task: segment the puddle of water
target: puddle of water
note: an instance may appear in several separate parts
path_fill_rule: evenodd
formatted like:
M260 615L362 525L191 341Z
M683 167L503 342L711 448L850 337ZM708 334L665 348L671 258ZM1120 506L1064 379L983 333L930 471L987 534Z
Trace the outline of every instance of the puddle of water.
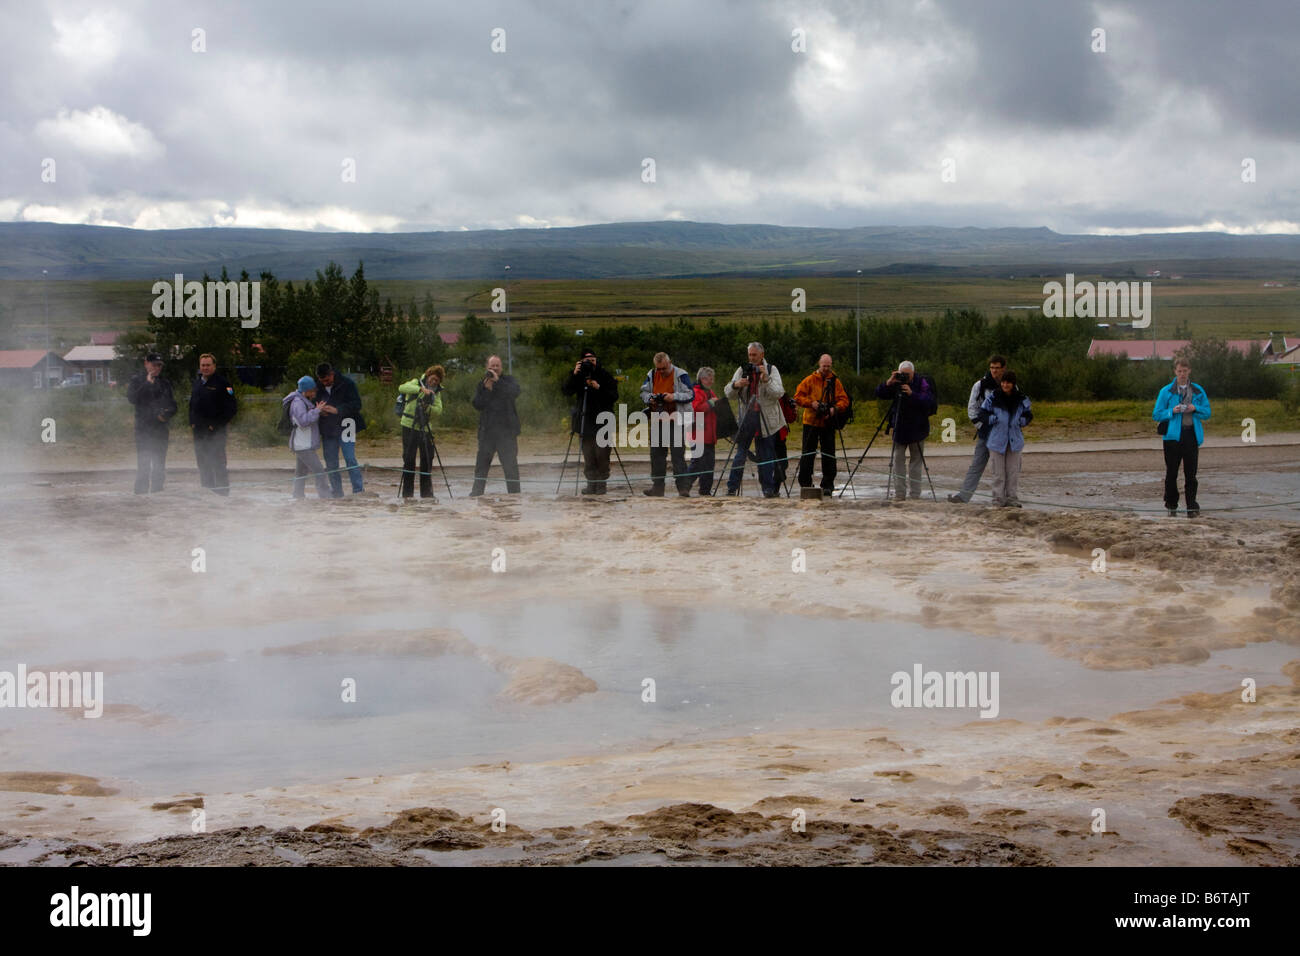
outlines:
M1227 692L1248 675L1262 685L1287 682L1279 668L1297 656L1296 648L1271 642L1223 652L1202 664L1129 672L1093 671L1053 656L1041 646L912 625L735 613L690 607L586 603L484 611L439 608L242 629L236 633L197 629L174 635L163 648L142 636L116 650L146 662L116 669L105 664L105 693L111 713L95 721L55 710L0 710L0 758L5 768L80 773L155 792L215 792L502 761L526 762L638 745L818 727L945 727L978 719L978 709L894 708L890 675L922 665L924 671L999 672L999 717L1033 721L1056 715L1102 717L1193 691ZM262 649L356 630L424 628L432 621L461 630L473 643L518 657L546 657L579 667L600 689L562 704L532 705L499 698L506 679L477 658L453 654L431 657L346 654L264 655ZM51 666L91 654L84 636L51 640L41 664ZM185 663L174 656L220 647L221 659ZM343 702L343 679L356 681L356 703ZM0 648L0 669L14 670L13 653ZM643 701L646 678L654 681L655 702ZM1018 629L1033 634L1036 622L1026 618ZM111 715L125 704L145 712ZM104 638L92 640L102 655Z

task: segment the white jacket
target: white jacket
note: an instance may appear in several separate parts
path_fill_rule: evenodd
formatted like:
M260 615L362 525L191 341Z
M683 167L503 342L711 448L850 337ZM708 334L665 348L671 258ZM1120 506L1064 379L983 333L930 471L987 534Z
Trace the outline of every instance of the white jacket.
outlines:
M778 369L769 363L765 363L768 377L759 387L757 397L760 415L759 437L767 437L775 434L786 425L780 405L780 399L785 393ZM738 398L739 406L736 414L737 422L743 427L751 397L749 387L737 388L735 382L744 377L745 365L737 368L724 390L727 398Z

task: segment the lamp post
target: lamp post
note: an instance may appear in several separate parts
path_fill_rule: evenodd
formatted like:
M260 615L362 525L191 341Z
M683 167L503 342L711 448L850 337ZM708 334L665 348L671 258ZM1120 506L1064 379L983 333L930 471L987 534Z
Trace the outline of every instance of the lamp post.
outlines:
M510 313L510 297L508 281L509 279L510 265L505 265L504 269L505 275L503 282L506 286L506 313L507 335L507 365L509 374L513 374L512 343Z
M42 388L49 388L50 372L49 354L50 350L50 332L47 285L48 270L42 268L42 288L44 304L45 334L45 371L42 384Z
M856 373L860 376L860 303L861 299L860 294L860 283L862 270L858 268L856 281L857 291L857 306L855 310L856 334L856 341L857 351L855 367Z

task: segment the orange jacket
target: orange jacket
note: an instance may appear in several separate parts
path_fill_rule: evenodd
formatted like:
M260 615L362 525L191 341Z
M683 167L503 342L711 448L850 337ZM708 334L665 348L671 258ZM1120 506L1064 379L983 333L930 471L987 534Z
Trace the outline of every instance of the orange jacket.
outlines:
M814 407L823 400L823 395L827 395L827 380L823 379L819 371L815 371L800 382L794 397L794 404L803 408L802 425L822 427L828 424L828 418L817 414ZM832 378L834 389L834 407L842 411L848 410L850 402L847 393L840 379L832 373Z

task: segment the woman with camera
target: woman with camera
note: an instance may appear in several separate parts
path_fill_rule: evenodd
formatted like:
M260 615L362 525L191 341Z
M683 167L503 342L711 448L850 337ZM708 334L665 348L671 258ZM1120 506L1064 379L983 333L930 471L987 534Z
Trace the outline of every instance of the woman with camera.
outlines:
M420 498L433 497L431 476L433 439L431 415L442 415L443 407L440 393L446 370L440 364L428 367L422 377L401 384L397 389L405 399L401 416L403 459L403 470L401 484L401 496L407 498L413 497L417 450L420 463Z

